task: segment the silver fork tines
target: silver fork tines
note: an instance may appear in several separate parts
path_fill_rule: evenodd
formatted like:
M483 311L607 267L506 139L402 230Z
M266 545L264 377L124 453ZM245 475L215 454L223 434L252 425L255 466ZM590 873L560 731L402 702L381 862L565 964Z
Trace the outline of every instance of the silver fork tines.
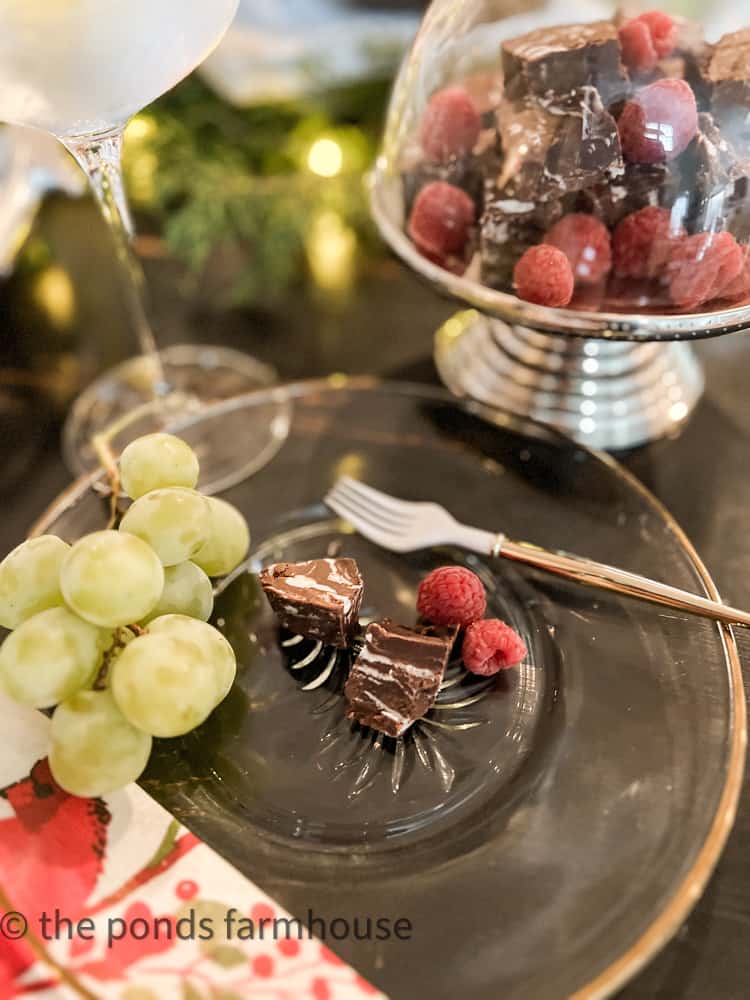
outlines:
M349 477L341 477L325 499L326 504L365 536L382 547L403 552L439 544L471 544L488 555L498 540L498 535L461 525L446 510L436 503L401 501Z

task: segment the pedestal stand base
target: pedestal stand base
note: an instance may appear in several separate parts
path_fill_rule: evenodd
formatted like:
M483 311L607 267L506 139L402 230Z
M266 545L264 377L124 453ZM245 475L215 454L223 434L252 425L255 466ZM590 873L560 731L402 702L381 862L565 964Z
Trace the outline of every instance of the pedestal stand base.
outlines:
M624 450L679 431L702 394L705 378L690 346L679 342L630 342L549 335L506 324L471 310L454 315L436 334L435 359L441 378L452 393L550 425L588 445L607 450Z

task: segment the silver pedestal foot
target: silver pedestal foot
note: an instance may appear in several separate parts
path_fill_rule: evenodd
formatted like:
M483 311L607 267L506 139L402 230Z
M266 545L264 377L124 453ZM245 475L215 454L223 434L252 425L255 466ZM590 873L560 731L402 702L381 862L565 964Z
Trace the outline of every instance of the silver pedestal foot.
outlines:
M548 335L505 323L472 310L455 314L436 334L435 359L442 380L453 393L555 427L587 445L608 450L627 449L679 431L699 399L704 387L703 373L691 347L679 342L631 342Z

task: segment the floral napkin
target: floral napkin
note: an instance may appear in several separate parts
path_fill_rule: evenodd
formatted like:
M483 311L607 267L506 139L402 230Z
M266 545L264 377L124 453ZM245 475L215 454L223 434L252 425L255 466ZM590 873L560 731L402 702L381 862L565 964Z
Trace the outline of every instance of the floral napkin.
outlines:
M0 767L0 1000L27 996L47 1000L97 997L106 1000L305 1000L356 1000L383 996L318 940L298 933L299 925L270 898L188 831L135 784L102 800L70 797L53 784L46 760L48 718L20 707L0 694L0 726L4 735Z

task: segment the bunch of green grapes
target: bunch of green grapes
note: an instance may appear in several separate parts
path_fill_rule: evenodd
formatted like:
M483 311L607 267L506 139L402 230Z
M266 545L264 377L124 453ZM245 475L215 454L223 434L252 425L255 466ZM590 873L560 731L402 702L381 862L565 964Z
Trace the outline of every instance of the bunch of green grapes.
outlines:
M80 796L102 796L137 779L146 767L154 737L178 737L200 725L229 693L237 670L232 646L208 621L214 608L211 577L229 574L245 560L251 538L243 514L223 500L203 496L195 490L199 472L198 458L185 441L159 432L137 439L124 450L119 465L124 492L133 500L117 530L99 530L70 545L50 534L26 541L0 562L0 626L12 631L0 648L0 685L15 701L40 709L53 709L49 761L54 778L63 789Z

